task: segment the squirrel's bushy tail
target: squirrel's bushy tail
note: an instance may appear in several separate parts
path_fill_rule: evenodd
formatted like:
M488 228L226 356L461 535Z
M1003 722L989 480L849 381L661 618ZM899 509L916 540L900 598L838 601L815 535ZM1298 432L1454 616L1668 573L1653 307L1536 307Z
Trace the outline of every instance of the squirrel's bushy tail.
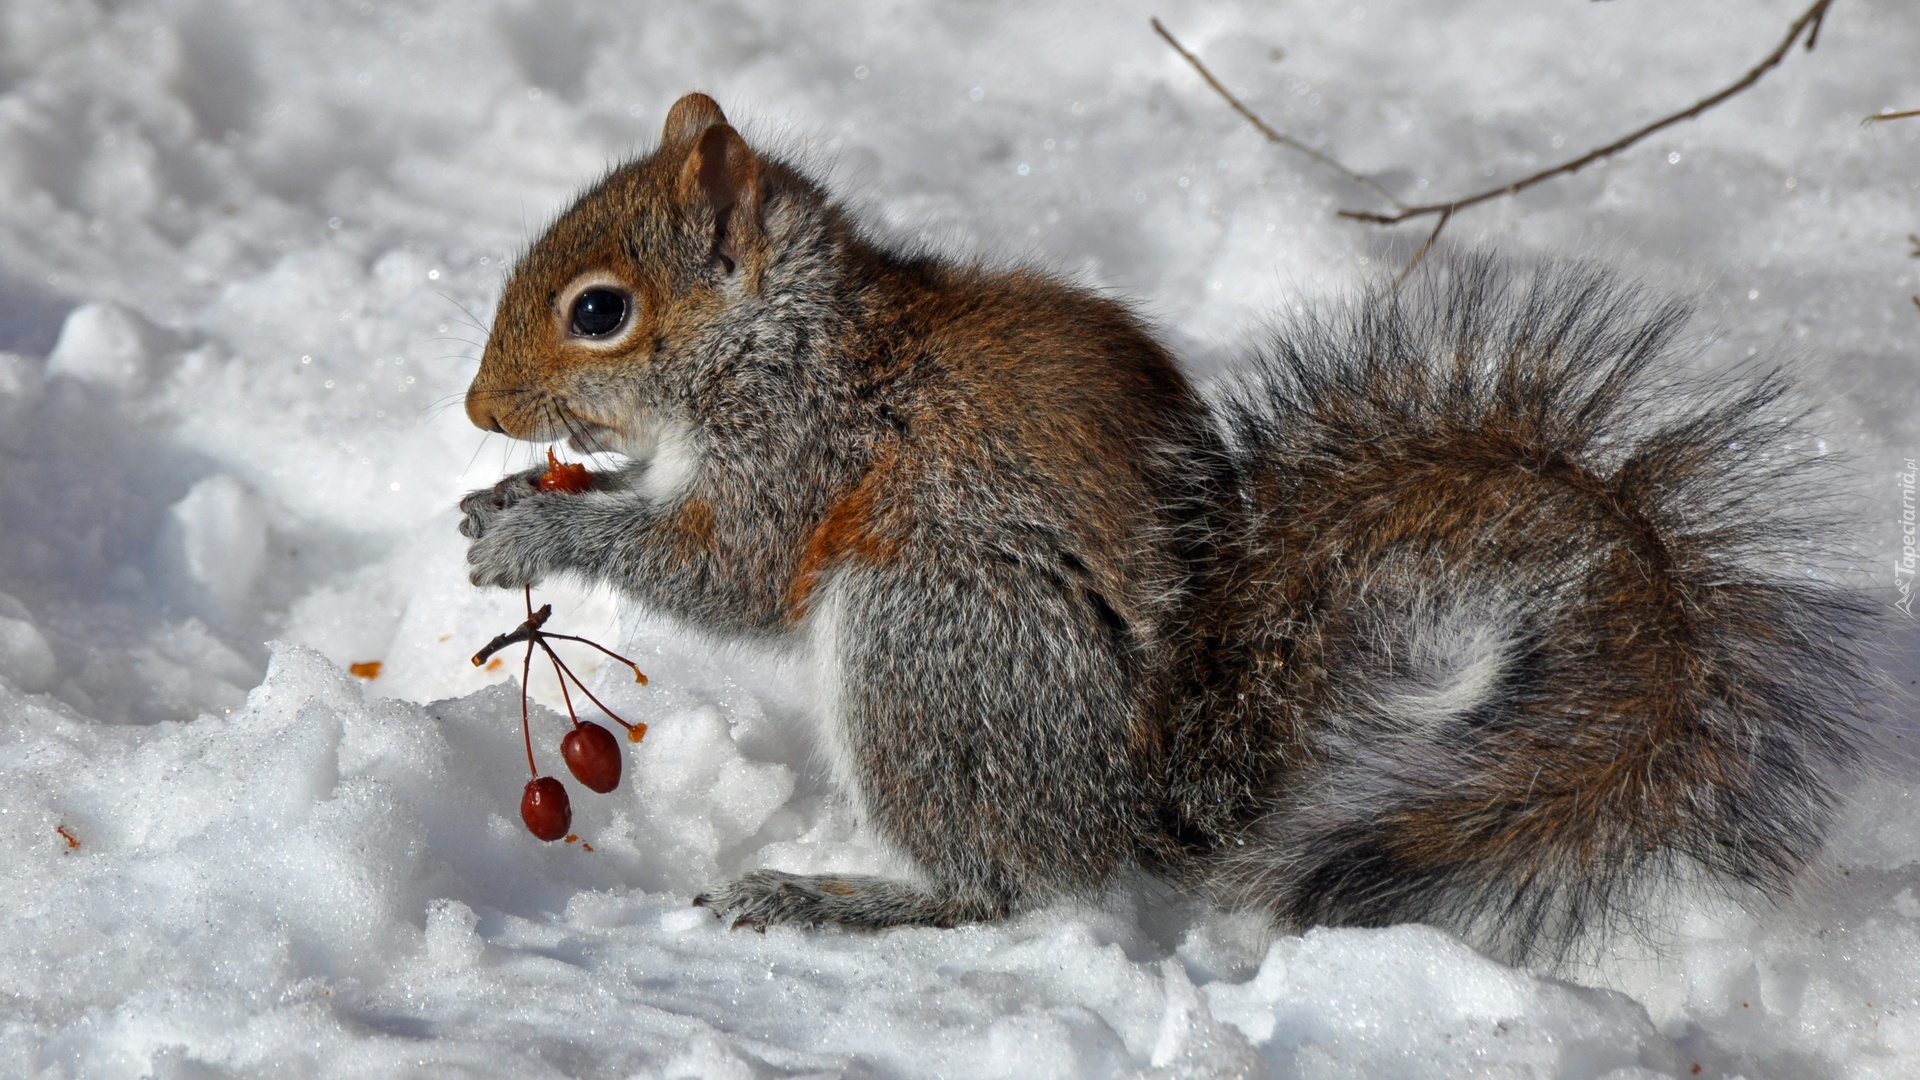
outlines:
M1216 690L1219 711L1280 719L1276 777L1257 798L1257 820L1222 855L1213 880L1223 901L1268 909L1285 925L1436 922L1514 959L1551 959L1643 898L1646 887L1681 876L1774 892L1817 850L1834 801L1830 772L1848 760L1876 679L1861 652L1872 609L1826 574L1810 440L1780 408L1784 386L1775 376L1716 382L1684 378L1667 356L1687 313L1594 271L1565 267L1512 276L1471 258L1433 269L1340 320L1322 319L1287 335L1221 403L1251 512L1245 559L1226 594L1218 642L1243 651Z

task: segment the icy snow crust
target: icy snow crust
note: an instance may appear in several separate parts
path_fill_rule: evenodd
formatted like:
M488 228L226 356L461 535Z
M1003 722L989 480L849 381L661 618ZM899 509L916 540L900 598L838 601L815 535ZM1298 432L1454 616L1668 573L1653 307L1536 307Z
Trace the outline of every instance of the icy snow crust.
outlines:
M1540 4L1537 0L1095 4L416 2L323 4L0 2L0 833L0 1076L1229 1076L1920 1076L1920 830L1908 720L1895 724L1827 853L1789 904L1756 914L1680 899L1655 936L1553 980L1499 966L1429 928L1319 932L1276 941L1142 881L1097 901L952 931L731 933L688 902L698 888L747 868L887 871L886 855L856 830L813 748L805 673L781 655L716 648L606 595L549 585L556 627L619 642L655 679L646 689L581 655L599 693L652 730L611 797L573 789L579 843L542 845L520 827L517 659L490 674L465 657L518 619L519 597L467 587L452 502L538 451L480 438L457 407L506 266L575 190L654 138L669 102L694 87L714 93L754 139L820 170L883 234L981 257L1036 261L1137 299L1202 376L1229 366L1266 320L1345 294L1406 256L1422 230L1378 231L1333 217L1366 195L1258 140L1148 30L1157 13L1269 119L1416 199L1462 193L1579 151L1732 80L1778 40L1800 0ZM1792 361L1854 479L1861 581L1893 599L1902 459L1920 453L1919 288L1904 234L1920 227L1920 120L1860 127L1862 114L1920 106L1920 8L1906 0L1844 0L1812 53L1797 52L1756 90L1603 166L1460 216L1449 236L1527 257L1582 254L1701 299L1700 364ZM1900 622L1892 662L1903 684L1917 675L1913 623ZM562 721L541 711L535 747L552 772ZM371 683L343 671L368 659L385 665Z

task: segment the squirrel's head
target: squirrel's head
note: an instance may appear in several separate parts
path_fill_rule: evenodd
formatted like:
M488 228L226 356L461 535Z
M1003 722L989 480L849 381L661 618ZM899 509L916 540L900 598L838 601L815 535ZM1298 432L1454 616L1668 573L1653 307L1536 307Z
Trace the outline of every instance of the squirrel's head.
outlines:
M616 169L560 216L514 268L499 303L482 362L466 396L466 412L476 427L538 442L571 437L578 448L619 446L634 434L624 430L633 420L635 376L723 317L729 307L758 292L769 254L764 218L766 185L789 179L785 169L756 157L710 96L693 92L676 101L667 116L659 149Z

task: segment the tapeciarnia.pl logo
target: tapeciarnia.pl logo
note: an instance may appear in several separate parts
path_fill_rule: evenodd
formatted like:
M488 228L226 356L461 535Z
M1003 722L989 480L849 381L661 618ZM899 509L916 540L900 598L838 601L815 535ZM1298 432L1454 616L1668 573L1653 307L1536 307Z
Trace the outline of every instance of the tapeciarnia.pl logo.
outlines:
M1915 493L1916 459L1908 458L1903 460L1904 470L1898 475L1901 485L1900 554L1895 563L1895 587L1900 595L1894 605L1911 619L1913 615L1914 588L1916 569L1916 504Z

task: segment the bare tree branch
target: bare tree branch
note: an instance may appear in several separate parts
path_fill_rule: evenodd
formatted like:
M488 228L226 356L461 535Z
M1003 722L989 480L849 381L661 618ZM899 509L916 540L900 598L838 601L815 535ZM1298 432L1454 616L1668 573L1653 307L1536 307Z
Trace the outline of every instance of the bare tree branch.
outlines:
M1151 23L1158 34L1195 69L1214 91L1269 140L1302 153L1349 180L1366 188L1393 208L1390 212L1339 210L1336 214L1347 219L1388 226L1421 217L1438 217L1434 227L1395 282L1396 289L1427 254L1455 213L1493 199L1514 195L1547 180L1572 173L1625 150L1659 131L1696 117L1750 88L1783 60L1804 35L1806 50L1812 51L1833 0L1817 0L1790 27L1780 44L1742 77L1716 93L1578 157L1492 189L1445 202L1410 205L1336 159L1272 128L1224 87L1195 55L1185 49L1155 17ZM1868 118L1868 122L1920 115L1920 110L1907 113L1885 114Z
M1864 118L1861 124L1868 124L1890 120L1915 117L1920 117L1920 109L1905 111L1872 115Z
M1286 146L1307 156L1350 181L1365 188L1396 208L1404 208L1406 204L1369 178L1347 167L1337 160L1299 140L1274 129L1227 90L1201 61L1175 38L1156 17L1150 20L1153 28L1175 51L1187 61L1215 92L1270 141Z
M1407 264L1396 278L1388 292L1396 291L1420 264L1429 252L1450 220L1453 212L1449 209L1440 214L1433 229L1411 256Z
M1501 186L1447 202L1404 207L1389 214L1342 210L1339 215L1350 219L1385 225L1394 224L1414 217L1451 214L1486 201L1515 194L1549 179L1575 172L1586 166L1620 152L1666 128L1700 115L1752 86L1783 60L1801 36L1806 34L1806 49L1814 48L1820 26L1833 0L1818 0L1790 26L1785 38L1769 55L1734 83L1680 111L1666 116L1579 157Z

